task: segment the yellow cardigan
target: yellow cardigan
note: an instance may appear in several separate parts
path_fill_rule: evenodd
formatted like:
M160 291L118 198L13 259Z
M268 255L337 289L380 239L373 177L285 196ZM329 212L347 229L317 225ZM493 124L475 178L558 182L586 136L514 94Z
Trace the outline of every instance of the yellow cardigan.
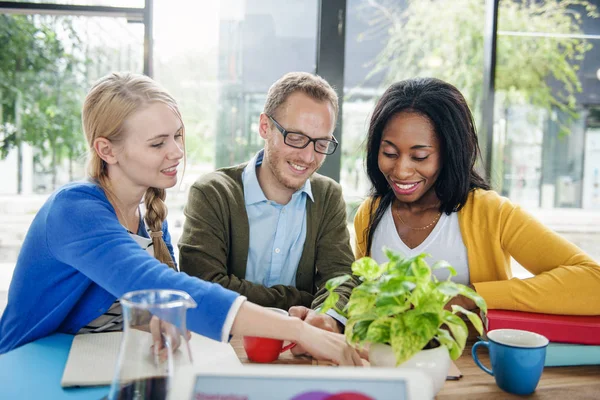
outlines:
M470 279L476 290L486 301L489 308L556 314L581 315L600 315L600 265L576 246L546 227L527 212L495 192L478 189L471 192L465 205L458 213L459 224L462 238L467 249ZM356 237L355 255L357 260L366 255L366 235L372 198L368 198L359 207L354 222ZM535 276L524 280L512 278L510 256Z

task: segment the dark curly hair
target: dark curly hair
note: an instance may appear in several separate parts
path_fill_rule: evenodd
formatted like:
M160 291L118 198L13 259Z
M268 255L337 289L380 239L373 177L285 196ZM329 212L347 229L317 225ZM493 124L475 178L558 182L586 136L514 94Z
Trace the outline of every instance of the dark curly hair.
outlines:
M410 112L424 116L432 123L441 145L442 168L435 184L435 192L441 203L439 211L448 214L460 210L466 201L470 191L476 188L489 190L490 186L475 169L476 160L481 156L473 117L464 97L456 87L439 79L431 78L415 78L398 82L390 86L376 104L369 126L367 144L366 170L373 187L370 194L374 200L381 199L375 210L375 201L371 202L370 218L367 230L366 253L370 254L374 232L385 212L395 198L394 194L378 165L378 158L383 131L392 117L401 112Z

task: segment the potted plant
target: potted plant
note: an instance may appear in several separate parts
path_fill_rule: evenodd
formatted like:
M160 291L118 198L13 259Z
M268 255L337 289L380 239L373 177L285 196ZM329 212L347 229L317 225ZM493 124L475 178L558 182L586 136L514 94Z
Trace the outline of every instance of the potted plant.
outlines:
M399 253L386 248L384 251L389 261L379 265L373 258L365 257L352 263L352 271L362 282L353 289L350 299L342 311L336 305L339 296L334 290L352 276L346 275L330 279L326 285L329 295L323 305L321 313L331 309L348 318L345 333L348 342L358 347L369 345L369 361L376 366L420 366L431 369L427 373L431 376L436 394L443 385L450 365L450 358L455 360L462 354L468 334L468 328L464 320L457 314L462 313L467 317L481 335L483 329L482 322L477 314L457 305L446 307L452 298L461 295L473 300L483 313L487 312L486 302L476 292L467 286L452 282L451 278L456 275L455 269L443 260L430 267L425 260L427 253L408 258ZM432 274L432 270L443 269L449 270L448 280L440 281Z

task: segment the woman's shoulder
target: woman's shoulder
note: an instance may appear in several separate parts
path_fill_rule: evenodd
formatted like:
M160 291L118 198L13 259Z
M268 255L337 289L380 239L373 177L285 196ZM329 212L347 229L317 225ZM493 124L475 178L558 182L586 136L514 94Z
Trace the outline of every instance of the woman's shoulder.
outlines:
M483 204L499 204L510 203L512 204L508 198L497 193L496 191L477 188L470 191L467 202L471 201Z
M363 214L364 213L370 213L370 208L371 210L372 205L377 206L380 200L380 199L373 196L368 196L359 205L357 213Z
M100 194L104 195L104 191L99 185L98 183L88 180L81 180L68 183L62 186L55 191L53 195L61 195L70 194L75 195L79 193L83 194L86 193L92 195L96 195Z
M72 209L82 204L82 202L110 204L102 188L95 182L85 180L68 183L58 188L55 192L51 194L46 202L48 206L53 208L62 206Z
M507 197L502 196L495 191L477 188L472 190L469 194L464 206L461 210L462 214L480 214L491 215L512 210L516 207Z
M381 197L370 195L362 201L357 210L355 217L355 225L359 221L364 221L366 225L368 222L372 212L376 209L381 200Z

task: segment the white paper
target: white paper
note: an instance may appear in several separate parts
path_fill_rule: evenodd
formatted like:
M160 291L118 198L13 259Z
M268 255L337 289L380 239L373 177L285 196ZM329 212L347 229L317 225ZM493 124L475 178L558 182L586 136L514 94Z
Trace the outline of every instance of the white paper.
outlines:
M81 386L93 386L110 385L113 379L117 364L118 355L123 336L123 332L100 333L76 335L73 341L63 375L61 383L62 387ZM191 334L190 347L194 367L215 365L236 367L242 365L231 345L215 341L194 333ZM152 343L151 335L147 332L136 330L130 330L130 346L136 346L142 350L147 348L147 354L144 350L144 356L125 360L121 372L129 372L129 377L121 373L121 378L126 380L165 375L166 363L155 365L150 347ZM185 345L181 345L179 349L173 354L174 369L188 365Z

